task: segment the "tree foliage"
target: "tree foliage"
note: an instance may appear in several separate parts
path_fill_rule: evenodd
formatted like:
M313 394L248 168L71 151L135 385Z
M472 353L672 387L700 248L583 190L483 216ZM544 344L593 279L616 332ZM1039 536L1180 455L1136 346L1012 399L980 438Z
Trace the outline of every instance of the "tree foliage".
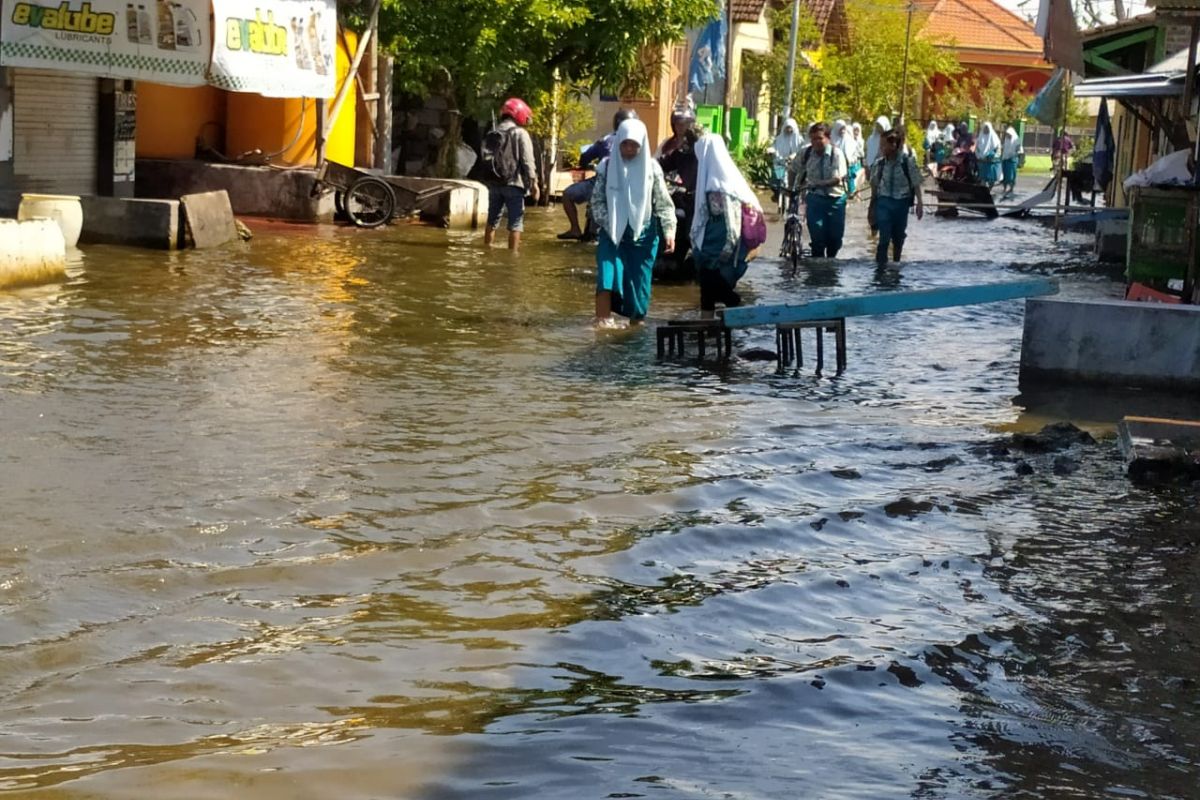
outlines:
M1026 108L1034 95L1022 81L1019 89L1010 91L1004 79L994 78L985 85L977 74L965 73L953 79L950 86L940 99L937 115L951 121L961 121L973 116L981 121L990 121L1000 129L1026 116Z
M819 119L823 112L824 86L824 73L815 67L823 62L830 49L821 43L820 32L808 8L802 5L798 31L799 53L793 84L791 117L806 122ZM761 75L769 90L771 118L781 113L786 92L786 81L791 30L791 9L782 7L768 11L768 19L776 45L766 54L745 53L744 70L747 75Z
M464 110L479 112L503 95L549 91L557 74L564 83L589 90L602 86L619 86L645 71L645 52L684 38L685 30L715 16L718 0L383 0L380 22L381 43L396 57L397 89L419 95L427 92L431 86L450 85ZM361 25L371 0L356 0L343 4L345 16Z
M871 120L881 115L895 117L901 109L901 89L906 39L909 43L909 64L904 107L908 115L915 114L922 87L927 87L931 78L937 74L956 75L961 70L956 55L939 45L951 44L919 35L923 20L920 14L914 16L911 37L908 33L907 0L847 0L847 10L854 46L845 50L835 49L825 63L828 104L838 113L858 120Z

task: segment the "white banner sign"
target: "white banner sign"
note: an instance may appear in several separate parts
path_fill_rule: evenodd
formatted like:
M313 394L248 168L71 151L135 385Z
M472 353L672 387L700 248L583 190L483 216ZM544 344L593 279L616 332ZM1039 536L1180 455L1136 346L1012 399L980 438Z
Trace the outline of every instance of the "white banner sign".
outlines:
M213 0L214 20L214 44L210 77L212 85L231 91L257 93L271 97L295 97L328 98L335 94L335 68L337 25L336 0Z
M187 86L204 85L209 58L208 25L209 0L142 0L138 3L113 0L2 0L3 17L0 21L0 65L23 66Z

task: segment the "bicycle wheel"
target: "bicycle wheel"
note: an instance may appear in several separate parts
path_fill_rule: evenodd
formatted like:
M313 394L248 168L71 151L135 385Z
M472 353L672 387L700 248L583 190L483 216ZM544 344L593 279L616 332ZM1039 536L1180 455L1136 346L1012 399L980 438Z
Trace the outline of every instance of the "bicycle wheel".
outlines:
M791 241L794 235L793 226L790 220L785 222L784 235L779 254L782 259L788 260L791 246Z

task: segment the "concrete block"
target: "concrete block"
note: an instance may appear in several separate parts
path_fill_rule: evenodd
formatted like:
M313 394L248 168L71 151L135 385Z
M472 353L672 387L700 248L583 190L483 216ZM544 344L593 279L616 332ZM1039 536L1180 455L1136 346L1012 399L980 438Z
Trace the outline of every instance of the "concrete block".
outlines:
M1078 301L1040 298L1027 300L1021 364L1021 383L1054 382L1080 382L1173 389L1200 389L1200 307L1124 301Z
M23 221L5 219L0 221L0 289L41 284L60 280L66 276L66 244L61 228L51 219L35 219Z
M82 197L83 227L80 239L80 244L114 244L171 250L178 249L182 242L180 205L177 200L131 199L104 197Z
M423 219L451 228L462 229L482 228L486 223L488 191L484 184L473 181L436 178L424 178L408 175L401 177L394 177L389 180L397 185L418 193L439 187L447 189L418 201L418 209Z
M239 238L238 230L227 191L220 191L186 195L179 199L184 210L185 223L190 234L192 243L198 249L219 246Z
M1108 263L1123 263L1126 259L1129 221L1123 217L1118 219L1103 219L1096 222L1095 241L1095 253L1098 261Z
M175 199L183 195L223 190L227 192L234 213L305 222L332 221L334 208L332 193L325 193L317 197L312 196L316 170L308 169L283 170L271 168L189 161L138 159L137 164L137 191L139 197Z

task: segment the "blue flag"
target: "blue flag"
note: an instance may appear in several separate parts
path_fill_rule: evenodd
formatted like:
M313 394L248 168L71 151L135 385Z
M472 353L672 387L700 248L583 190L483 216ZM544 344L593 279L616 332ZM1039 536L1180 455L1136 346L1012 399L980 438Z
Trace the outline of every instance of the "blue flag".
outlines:
M1113 176L1115 156L1115 145L1106 98L1101 103L1096 125L1093 158L1093 171L1095 184L1105 191Z
M717 17L704 28L697 40L693 51L689 73L689 90L693 92L702 92L709 85L725 77L726 43L727 32L725 8L722 8Z

